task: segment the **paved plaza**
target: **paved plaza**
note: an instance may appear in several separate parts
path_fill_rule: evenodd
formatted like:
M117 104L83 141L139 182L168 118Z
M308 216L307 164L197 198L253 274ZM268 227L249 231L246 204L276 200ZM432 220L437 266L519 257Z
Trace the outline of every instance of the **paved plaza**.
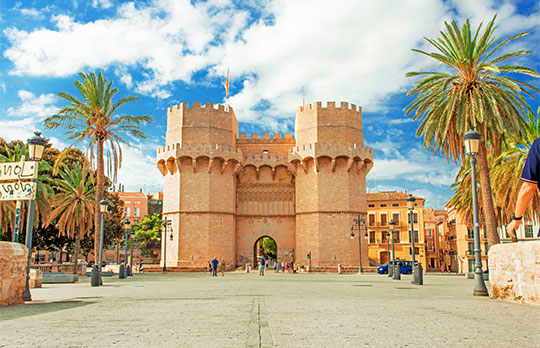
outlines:
M333 347L540 347L540 307L503 302L472 296L473 281L460 276L426 275L424 286L411 285L409 275L397 282L383 275L291 274L268 274L261 278L257 274L231 273L215 278L203 273L175 273L171 274L143 274L124 280L104 277L104 287L92 288L86 278L75 284L46 284L42 289L32 289L33 301L27 304L0 308L0 347L131 347Z

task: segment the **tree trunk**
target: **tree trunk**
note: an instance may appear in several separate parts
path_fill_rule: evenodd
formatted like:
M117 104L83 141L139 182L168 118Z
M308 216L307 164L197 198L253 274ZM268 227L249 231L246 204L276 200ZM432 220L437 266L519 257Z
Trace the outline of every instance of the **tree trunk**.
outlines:
M104 191L104 143L103 139L99 138L97 144L97 161L96 194L95 192L96 200L95 219L95 223L94 256L94 260L95 264L99 264L99 256L101 235L101 222L100 201L103 199Z
M80 248L80 231L77 231L75 237L75 244L74 259L73 264L74 262L74 269L73 274L77 274L78 258L79 258Z
M489 171L487 159L487 150L485 140L482 140L480 144L480 149L478 157L478 165L479 179L481 188L483 208L484 208L485 227L487 234L487 239L489 247L494 245L500 243L497 227L497 220L496 220L491 187L489 175Z

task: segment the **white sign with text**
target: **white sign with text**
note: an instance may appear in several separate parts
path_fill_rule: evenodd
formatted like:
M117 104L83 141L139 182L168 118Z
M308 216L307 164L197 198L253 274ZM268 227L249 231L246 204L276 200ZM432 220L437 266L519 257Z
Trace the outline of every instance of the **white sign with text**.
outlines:
M33 161L23 161L19 162L0 163L0 181L11 180L15 180L36 179L38 174L37 167L37 162Z
M36 182L15 182L11 183L0 183L0 201L11 200L31 200L35 199L36 193Z

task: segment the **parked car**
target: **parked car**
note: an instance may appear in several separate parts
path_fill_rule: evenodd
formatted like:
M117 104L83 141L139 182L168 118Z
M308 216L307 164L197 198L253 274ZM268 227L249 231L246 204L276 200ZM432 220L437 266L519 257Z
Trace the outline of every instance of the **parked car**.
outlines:
M403 274L411 274L412 272L412 261L396 261L396 265L400 266L400 273ZM378 268L377 271L380 274L388 274L388 263L386 263ZM392 265L392 261L390 261L390 265Z

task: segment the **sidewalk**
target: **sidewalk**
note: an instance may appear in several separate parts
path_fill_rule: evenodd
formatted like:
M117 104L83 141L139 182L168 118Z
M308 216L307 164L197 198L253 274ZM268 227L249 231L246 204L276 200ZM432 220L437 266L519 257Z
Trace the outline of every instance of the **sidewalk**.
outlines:
M424 287L412 285L408 275L398 282L381 275L294 274L268 274L262 278L256 273L246 274L228 273L223 277L211 277L205 273L176 273L172 274L143 274L124 280L104 278L104 287L92 288L87 281L74 284L49 284L40 289L32 289L33 302L23 305L0 308L0 347L146 347L300 347L522 347L538 347L540 340L538 325L540 321L540 308L498 301L472 296L474 282L463 277L426 274Z

